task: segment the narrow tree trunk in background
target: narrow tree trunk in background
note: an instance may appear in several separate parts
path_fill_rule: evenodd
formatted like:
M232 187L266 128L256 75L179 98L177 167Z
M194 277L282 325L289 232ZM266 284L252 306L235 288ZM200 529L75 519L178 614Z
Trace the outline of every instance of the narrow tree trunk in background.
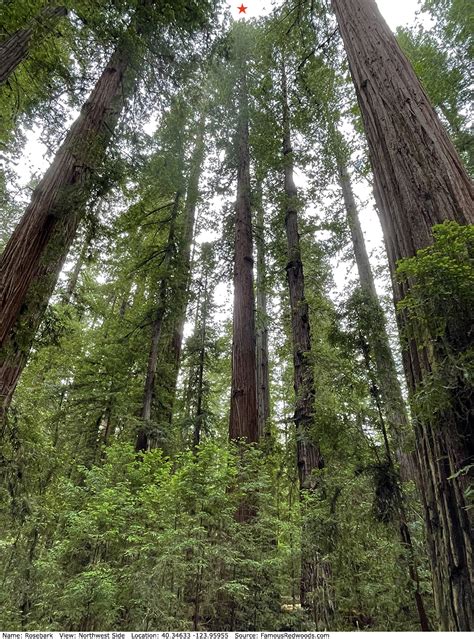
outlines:
M232 351L232 379L229 433L230 439L236 440L242 438L249 442L256 442L258 438L258 428L256 382L256 361L255 310L253 280L253 258L252 225L250 195L250 161L248 135L248 99L245 72L243 69L239 90L238 157L237 198L235 209L234 280L233 336Z
M91 234L88 233L83 242L80 253L72 270L64 293L62 297L63 303L68 304L70 303L75 291L79 278L80 273L84 264L86 261L87 254L92 238Z
M381 394L382 403L391 434L394 439L403 479L414 479L413 463L409 457L403 453L403 439L409 428L409 421L393 356L386 327L386 319L376 291L373 275L358 214L354 195L347 167L343 159L344 152L337 152L336 157L341 188L343 195L346 213L352 239L353 247L361 288L374 312L374 321L377 325L367 327L369 333L367 337L375 364L377 377L377 384Z
M189 291L191 280L191 253L194 235L196 210L199 197L199 182L203 166L205 150L205 144L204 140L206 112L203 110L199 121L194 149L190 162L190 170L184 212L184 228L180 251L177 258L178 272L172 295L177 305L176 313L169 344L169 350L172 369L171 374L168 380L163 380L166 386L165 392L170 398L168 405L164 407L161 416L161 421L171 424L182 351L184 328L189 298Z
M32 38L35 36L45 37L53 30L59 19L67 14L67 9L64 7L54 7L48 6L43 8L37 16L24 28L18 30L0 43L0 85L5 83L21 62L28 56L32 42Z
M137 452L144 452L151 449L153 445L153 439L150 435L150 424L152 403L154 394L161 333L167 305L169 288L170 268L175 246L175 228L179 207L180 195L179 190L176 194L170 221L169 232L165 255L162 265L163 275L160 280L156 297L155 317L153 322L145 382L142 406L140 416L142 423L139 428L135 448Z
M384 442L386 463L388 467L389 483L393 483L398 520L398 528L402 545L405 550L409 576L412 582L415 604L419 618L421 631L431 631L421 592L417 563L417 559L408 526L405 504L405 497L400 478L400 473L394 462L384 416L384 407L378 384L377 374L378 370L374 373L372 366L372 355L370 346L361 334L362 349L371 387L371 393L376 404Z
M205 269L201 308L200 317L200 342L198 370L196 412L194 421L193 442L193 449L195 451L201 440L202 426L204 418L204 375L206 351L206 346L207 328L210 297L208 286L209 273L207 268Z
M266 279L265 248L263 204L260 185L257 183L256 212L256 227L255 232L257 255L257 279L256 283L257 295L257 317L256 350L257 394L259 439L269 436L268 427L268 422L270 414L270 393L269 370L268 341L268 327Z
M286 70L283 62L282 67L283 154L284 162L285 219L288 252L287 275L290 301L293 350L294 374L295 406L294 421L296 430L297 452L297 461L301 494L315 490L316 484L312 474L314 470L323 468L324 464L319 447L313 440L315 393L313 365L311 361L311 341L309 311L304 289L304 276L298 228L298 194L294 179L293 149L291 143L290 117L288 104ZM303 524L301 557L302 569L300 591L301 606L312 608L317 622L327 615L325 610L316 611L317 601L310 602L310 598L321 600L315 592L319 589L326 590L326 579L325 568L320 561L307 527Z
M129 65L131 53L129 44L124 41L116 49L79 116L70 129L52 164L34 191L31 203L9 241L0 260L0 413L6 411L19 377L25 365L35 335L84 211L94 173L100 168L109 141L123 105L124 75Z
M394 277L398 259L415 255L416 251L433 243L432 226L449 219L464 224L474 223L473 190L470 180L452 143L439 120L414 72L372 0L332 0L346 51L364 123L375 181L375 190L392 276L395 303L407 293L406 285L400 285ZM424 507L428 546L432 570L435 603L442 631L474 631L473 595L474 587L473 563L472 510L468 512L464 491L469 481L468 475L455 475L472 462L474 452L473 429L465 415L470 411L458 409L454 406L438 418L418 420L415 428L420 489ZM404 365L411 393L415 392L437 364L436 356L412 341L404 353ZM452 394L453 402L468 394L460 385ZM461 349L468 348L470 337L466 334ZM456 326L447 325L450 334L456 334ZM398 316L401 326L406 320L404 316Z

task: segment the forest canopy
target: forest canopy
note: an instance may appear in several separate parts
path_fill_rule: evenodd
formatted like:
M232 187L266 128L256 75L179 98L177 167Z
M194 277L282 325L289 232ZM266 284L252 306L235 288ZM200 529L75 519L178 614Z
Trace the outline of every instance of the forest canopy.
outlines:
M0 629L25 631L186 630L317 630L474 631L473 519L474 429L473 407L474 243L472 96L472 9L466 0L421 0L415 25L391 31L373 0L281 0L263 17L237 16L246 11L217 0L10 0L0 4L0 418ZM31 172L26 165L29 148L44 147L45 171ZM370 240L379 234L383 248Z

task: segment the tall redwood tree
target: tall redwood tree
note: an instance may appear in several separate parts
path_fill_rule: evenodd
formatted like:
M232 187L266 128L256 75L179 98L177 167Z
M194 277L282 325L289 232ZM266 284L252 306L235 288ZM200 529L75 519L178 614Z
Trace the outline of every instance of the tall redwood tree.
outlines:
M51 165L34 191L31 202L7 244L0 260L0 410L5 411L24 367L35 335L84 212L89 195L88 185L101 162L123 104L124 75L129 67L131 58L130 43L125 39L116 49L58 151Z
M378 10L374 0L331 0L347 54L367 137L375 181L374 190L379 210L392 276L395 303L404 297L407 288L394 278L398 259L414 256L416 251L433 243L432 226L448 219L464 225L474 223L473 187L454 147L438 118L413 70ZM416 420L416 439L419 480L424 507L428 547L432 567L435 603L442 629L447 631L474 630L473 600L474 586L473 561L472 512L468 510L464 493L468 480L467 474L458 472L472 464L474 450L473 427L466 416L470 411L446 410L441 417ZM411 392L416 391L437 365L435 352L411 341L404 354L404 366ZM404 317L400 315L399 320L403 326ZM465 335L466 349L469 338Z
M297 460L301 496L307 491L314 491L316 487L316 480L313 476L313 471L323 468L324 463L318 443L314 441L315 390L313 364L311 358L311 335L309 309L305 296L304 274L298 225L298 194L294 179L294 158L291 137L291 129L286 70L282 61L282 105L284 180L285 206L285 221L288 260L286 268L290 301L294 375L295 405L294 420L296 432ZM327 605L331 598L321 594L327 590L330 573L330 565L322 560L309 531L310 527L303 523L302 531L300 599L303 606L312 608L315 621L328 626L332 612Z
M250 185L250 170L248 101L245 62L243 60L239 90L239 107L237 141L238 154L237 197L235 208L234 273L233 338L232 349L232 378L229 435L232 440L243 439L249 442L256 442L258 438L258 420L256 382L256 341L255 318L255 301L253 281L253 251Z

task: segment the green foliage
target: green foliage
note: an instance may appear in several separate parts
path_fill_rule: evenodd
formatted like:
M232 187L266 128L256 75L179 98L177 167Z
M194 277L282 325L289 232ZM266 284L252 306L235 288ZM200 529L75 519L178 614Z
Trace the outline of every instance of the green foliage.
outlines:
M108 448L103 465L80 469L80 482L64 478L36 507L41 530L33 567L35 578L35 606L28 618L27 627L86 629L128 628L145 630L150 628L191 629L194 618L198 628L221 628L231 623L245 630L279 624L280 606L275 594L280 588L287 549L277 543L280 528L274 501L268 498L274 480L272 465L256 450L249 450L241 461L241 452L208 442L195 454L183 453L173 463L156 450L138 459L129 444L117 444ZM245 527L238 526L234 516L238 501L250 494L259 510L256 518ZM15 627L20 619L10 619L4 612L1 619L2 627ZM2 553L6 557L13 547L8 540ZM4 591L4 611L12 601Z
M9 159L21 154L23 130L38 123L54 148L63 134L63 120L85 97L117 42L126 38L139 73L109 159L94 184L86 221L43 320L11 407L0 450L0 627L9 630L290 630L418 629L406 550L399 539L394 468L386 462L374 383L364 361L364 347L381 337L384 319L380 305L363 290L349 291L342 305L332 299L331 264L347 246L350 233L334 188L338 157L350 162L360 143L357 136L347 145L336 130L353 118L354 98L324 4L304 2L259 22L215 26L216 6L208 1L67 0L70 15L58 31L37 44L0 97L0 111ZM227 296L232 270L233 188L236 172L236 79L245 63L248 78L252 184L259 187L264 214L265 256L271 372L271 437L255 446L228 444L232 330ZM411 281L410 293L400 305L420 346L444 349L448 383L468 374L469 355L461 339L472 303L472 231L447 224L435 230L435 245L400 266L400 276ZM285 60L296 171L304 174L306 186L299 189L300 236L313 343L309 359L314 369L316 398L310 438L321 445L326 466L315 473L316 490L300 495L297 470L290 313L285 280L286 256L282 186L281 60ZM465 89L464 79L436 40L405 35L415 63L454 126L465 124L458 92ZM163 311L149 430L156 445L147 453L135 453L153 324L159 310ZM417 497L408 490L409 521L427 608L431 608L430 576L426 567ZM22 27L45 2L23 0L0 7L6 30ZM299 607L302 551L315 557L319 576L309 597L311 611ZM22 208L4 182L6 227L5 239ZM195 198L194 243L186 245L186 214L191 192ZM243 502L252 514L248 522L237 522L236 512ZM435 68L426 64L430 55L442 71L443 82L434 83ZM158 123L153 136L141 130L152 119ZM191 175L202 169L198 188L191 186ZM204 157L195 156L201 132ZM368 171L363 157L356 172ZM179 331L185 337L177 349Z
M397 271L402 286L409 281L411 287L398 306L399 312L406 317L405 340L415 340L419 348L426 349L433 370L416 395L418 409L427 417L433 414L439 414L454 401L464 403L467 399L460 389L468 389L472 382L473 370L473 354L471 334L473 323L474 293L474 231L472 227L461 226L454 222L448 222L433 227L433 245L417 252L415 257L403 260L399 264Z

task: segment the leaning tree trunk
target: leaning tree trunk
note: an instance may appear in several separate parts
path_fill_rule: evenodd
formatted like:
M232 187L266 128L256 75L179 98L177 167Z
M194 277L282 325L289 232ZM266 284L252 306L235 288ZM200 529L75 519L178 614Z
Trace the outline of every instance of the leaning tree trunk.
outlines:
M260 188L257 184L256 221L255 235L257 252L257 279L256 283L257 295L257 318L256 351L257 395L259 440L269 436L270 398L268 337L267 290L266 292L267 282L265 256L265 235L262 196Z
M408 432L409 422L406 408L387 332L385 315L376 292L373 275L358 214L349 174L344 159L343 137L336 134L339 142L336 153L336 159L340 182L348 224L350 229L355 259L358 271L361 288L368 305L369 322L373 322L367 329L367 337L372 355L375 363L377 380L384 411L389 427L390 432L394 439L403 478L410 479L414 477L413 464L411 457L403 452L403 445L404 435Z
M389 469L396 482L396 495L401 541L406 550L409 575L414 587L414 597L422 631L430 630L429 624L420 588L416 557L407 523L403 489L399 483L403 468L408 467L402 449L404 433L408 431L408 417L399 382L386 328L385 316L376 291L372 271L358 214L349 174L343 158L343 149L338 147L336 154L336 158L348 223L351 233L355 258L358 270L360 284L369 305L369 311L374 317L377 325L368 326L367 335L368 342L364 352L373 392L379 411ZM389 430L395 441L400 468L396 467L391 452L385 422L386 418ZM372 375L371 358L375 362L375 375ZM408 479L413 476L413 472L404 471ZM339 141L343 143L340 136Z
M391 450L385 418L386 411L380 391L378 377L378 370L374 373L372 366L372 349L361 334L362 349L371 387L371 393L376 405L385 448L386 468L386 476L388 481L393 487L400 538L402 546L405 550L408 572L412 583L413 593L421 630L426 631L431 630L420 587L419 575L417 566L418 562L407 523L407 516L405 504L405 497L399 470L395 464Z
M29 54L33 38L36 37L44 37L51 32L61 17L67 15L67 9L64 7L53 7L47 6L40 11L39 15L32 19L26 27L18 30L0 43L0 85L5 83L18 66Z
M449 219L464 225L474 222L473 191L471 182L448 136L440 122L413 70L372 0L332 0L347 54L367 137L375 182L374 190L379 210L392 276L395 303L407 293L407 286L396 282L395 271L398 259L414 256L416 251L433 243L432 226ZM474 445L472 423L455 410L446 409L440 418L416 419L416 440L420 490L423 501L429 554L432 568L435 604L443 631L474 630L473 595L474 588L472 527L464 493L468 480L467 475L455 475L472 463ZM404 365L411 393L419 389L437 364L432 353L412 341L404 352ZM461 396L465 390L459 388L452 394ZM464 347L468 348L469 335L465 335ZM401 328L407 319L400 315Z
M287 91L287 82L284 62L282 68L283 144L285 207L285 222L287 241L288 262L286 268L290 300L294 371L295 409L294 417L297 445L297 461L301 496L306 491L314 491L317 487L312 471L323 468L324 464L319 445L314 442L314 433L315 391L313 366L311 359L311 340L309 310L305 297L303 268L298 227L298 194L294 179L294 165ZM327 617L327 610L322 610L318 603L327 597L320 597L315 593L327 590L327 570L329 566L324 565L315 547L315 540L311 539L310 526L303 525L302 537L300 599L303 607L312 607L316 621L322 621L321 617Z
M93 232L89 229L83 241L79 255L70 274L65 290L62 296L62 302L65 304L69 304L75 294L80 275L83 267L87 260L87 256L93 236Z
M248 442L256 442L258 438L258 427L256 381L256 357L255 312L253 278L253 249L250 192L250 165L248 119L248 100L245 73L245 69L241 76L239 95L238 153L237 199L235 207L234 278L233 338L232 349L232 379L229 435L232 440L244 439Z
M191 256L195 227L196 210L199 198L199 183L203 166L205 150L205 143L204 139L206 114L203 109L198 125L197 135L190 163L190 171L184 208L184 229L177 258L178 270L173 287L172 297L176 305L176 311L170 335L168 350L171 370L168 376L161 381L164 392L170 399L162 409L160 421L171 424L182 351L184 328L189 297L191 278Z
M49 168L35 190L30 204L7 244L0 261L0 414L6 411L20 375L25 365L35 335L82 217L94 176L101 166L107 146L123 105L124 75L129 67L131 58L130 43L124 40L116 49L77 119L72 126Z
M175 226L179 208L180 194L177 190L171 216L168 238L164 258L162 264L163 274L160 280L156 296L156 304L152 329L143 396L142 406L140 415L141 423L138 431L135 448L136 452L144 452L153 448L154 440L150 433L150 427L152 404L154 395L161 333L169 299L170 279L170 269L175 248Z

